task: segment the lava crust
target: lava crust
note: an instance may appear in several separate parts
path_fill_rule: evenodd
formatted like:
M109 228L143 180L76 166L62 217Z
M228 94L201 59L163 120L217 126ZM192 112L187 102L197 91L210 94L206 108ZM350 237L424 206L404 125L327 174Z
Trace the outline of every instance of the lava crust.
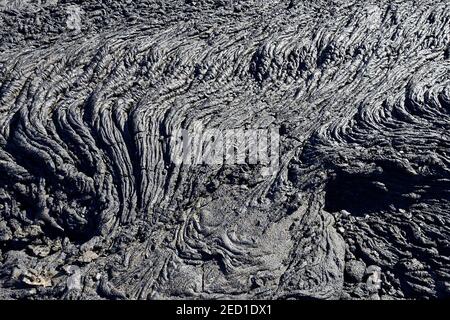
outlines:
M165 0L119 1L7 0L0 3L0 299L434 299L450 297L450 4L447 0L397 1ZM173 158L178 130L196 131L199 123L215 132L265 130L278 133L269 140L279 146L277 165L269 168L249 160L251 151L241 164L176 162ZM204 149L216 141L205 140Z

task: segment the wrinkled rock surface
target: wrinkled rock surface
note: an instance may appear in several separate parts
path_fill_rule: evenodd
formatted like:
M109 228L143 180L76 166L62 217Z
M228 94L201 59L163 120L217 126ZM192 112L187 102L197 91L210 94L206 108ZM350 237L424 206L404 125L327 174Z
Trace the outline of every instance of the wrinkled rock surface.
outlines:
M0 299L220 299L433 299L450 297L450 3L445 0L401 1L291 1L167 0L120 1L0 0ZM192 129L198 121L218 130L252 128L279 128L280 163L274 175L263 175L261 165L188 165L171 162L172 134L180 128Z

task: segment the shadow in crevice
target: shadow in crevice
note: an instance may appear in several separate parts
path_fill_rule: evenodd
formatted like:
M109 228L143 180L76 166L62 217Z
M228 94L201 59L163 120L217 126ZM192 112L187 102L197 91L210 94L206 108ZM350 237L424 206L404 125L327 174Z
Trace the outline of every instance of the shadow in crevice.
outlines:
M327 183L326 189L325 206L325 210L329 212L335 212L345 210L356 216L361 216L387 210L392 206L399 209L408 209L416 200L405 197L401 195L412 192L414 189L413 185L406 183L395 183L394 181L381 183L371 177L353 175L341 173Z

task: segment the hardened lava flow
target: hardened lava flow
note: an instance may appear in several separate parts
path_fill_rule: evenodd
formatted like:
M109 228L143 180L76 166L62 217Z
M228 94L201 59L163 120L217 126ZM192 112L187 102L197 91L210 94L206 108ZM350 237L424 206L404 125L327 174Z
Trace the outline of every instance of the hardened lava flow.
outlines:
M450 297L450 4L447 0L397 1L168 0L116 1L0 0L0 299L436 299ZM174 131L194 129L198 122L216 131L279 128L279 165L268 175L259 163L197 165L172 161Z

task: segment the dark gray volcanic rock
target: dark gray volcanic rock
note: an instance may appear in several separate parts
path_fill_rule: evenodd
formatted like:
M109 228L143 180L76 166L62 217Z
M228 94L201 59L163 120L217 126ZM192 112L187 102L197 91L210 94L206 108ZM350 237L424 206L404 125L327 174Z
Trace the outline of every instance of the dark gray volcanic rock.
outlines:
M366 299L441 298L450 296L450 7L449 1L232 1L228 0L168 1L20 1L4 0L0 2L0 298L61 299L274 298ZM169 155L176 129L193 129L198 121L214 129L279 128L280 163L273 175L264 175L261 165L192 165L174 163Z

